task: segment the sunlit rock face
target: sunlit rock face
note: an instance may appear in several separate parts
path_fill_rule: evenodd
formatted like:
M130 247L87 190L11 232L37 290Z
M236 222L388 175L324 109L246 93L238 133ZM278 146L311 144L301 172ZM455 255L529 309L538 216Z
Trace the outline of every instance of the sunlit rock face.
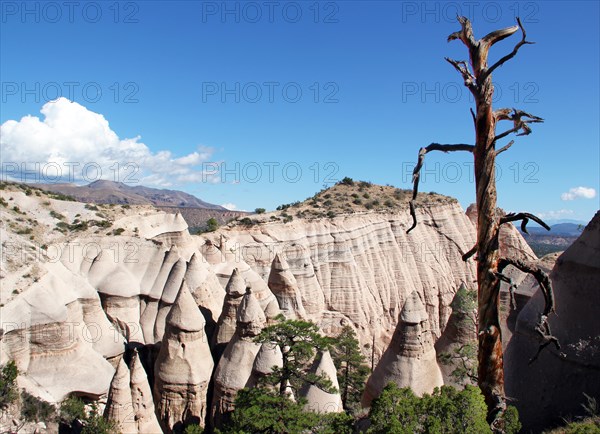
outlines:
M337 371L329 351L324 351L317 355L310 372L329 380L334 391L326 391L320 388L315 385L309 384L304 385L300 392L300 396L304 397L307 401L306 408L307 410L319 413L338 413L344 411L339 389L339 384L337 378Z
M418 395L432 392L434 388L443 385L442 375L436 360L436 355L432 333L429 324L428 316L418 291L413 291L407 300L401 312L399 323L391 343L374 370L367 383L362 402L364 406L369 406L372 400L377 397L388 383L393 382L400 387L409 387Z
M132 404L132 410L137 430L140 434L147 433L160 433L161 429L157 418L151 390L146 373L143 367L138 354L136 350L133 355L131 362L131 374L130 381Z
M219 362L214 374L213 403L211 407L212 426L221 426L224 417L234 409L234 402L238 391L251 385L251 378L255 360L261 347L260 343L255 343L254 339L266 325L266 318L260 304L250 289L243 297L238 309L236 317L236 332L228 344Z
M166 320L166 328L155 365L154 400L159 421L164 431L170 433L186 424L193 423L198 423L203 426L207 410L207 391L214 364L204 329L205 321L184 281Z
M434 340L440 336L451 314L450 304L460 284L475 285L475 261L462 262L461 255L475 244L475 233L473 225L457 203L451 202L419 207L419 225L409 234L405 234L412 222L409 212L371 213L356 213L328 219L296 219L288 223L277 222L247 227L238 226L223 228L207 242L213 251L219 245L226 245L226 253L210 256L220 278L228 278L227 271L246 264L264 281L270 281L272 291L282 304L282 311L302 316L301 306L307 319L315 321L322 329L335 336L345 324L354 324L362 347L375 341L375 357L379 359L389 344L397 324L400 311L411 292L416 289L422 296ZM299 299L294 293L297 284Z
M130 385L130 371L122 358L119 363L115 374L111 383L107 403L105 409L104 415L109 421L113 421L117 425L120 432L124 434L137 434L138 430L135 422L133 408L132 397Z
M557 349L551 344L542 351L536 361L530 364L530 360L536 353L541 340L535 330L535 326L544 307L544 300L541 291L536 292L517 317L515 333L505 352L505 372L506 392L514 401L525 429L537 431L553 422L560 423L562 417L569 415L584 415L582 404L588 404L584 393L596 398L600 389L600 322L598 318L598 307L600 303L600 212L598 212L579 237L558 259L550 275L555 295L556 314L549 315L549 322L553 335L559 339L561 350Z
M268 279L268 283L269 287L277 299L280 308L285 317L291 319L301 319L306 318L306 313L303 306L299 287L296 278L290 270L288 263L283 256L276 254L273 260L270 273Z

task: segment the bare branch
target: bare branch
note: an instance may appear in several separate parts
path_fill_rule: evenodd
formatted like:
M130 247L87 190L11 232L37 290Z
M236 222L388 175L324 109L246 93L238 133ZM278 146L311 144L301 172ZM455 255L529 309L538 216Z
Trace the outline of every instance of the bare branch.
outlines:
M511 140L508 144L496 151L496 156L497 156L501 153L507 150L514 144L514 140Z
M465 262L477 252L477 244L475 244L470 250L462 255L462 260Z
M469 49L473 47L477 44L473 34L472 27L470 21L466 17L462 16L457 16L457 20L461 25L461 30L453 33L447 37L447 41L449 42L453 40L458 39L462 41Z
M553 343L559 352L561 348L557 337L552 335L549 324L547 321L547 317L541 314L540 320L536 326L535 331L541 336L542 340L535 355L529 360L528 364L530 365L535 362L544 348ZM564 357L564 353L561 352L560 355Z
M517 286L512 280L512 279L504 274L497 272L495 274L497 278L506 283L509 285L509 289L510 299L511 309L515 310L516 308L515 292L514 291L516 290Z
M507 108L501 108L503 109L498 109L493 112L496 122L503 120L511 120L510 113L515 109Z
M527 135L531 133L531 128L527 125L530 123L540 123L545 122L543 118L530 114L521 110L513 109L513 113L509 115L505 113L506 109L502 109L502 112L497 114L503 118L500 120L513 120L514 127L498 135L494 138L494 142L495 142L507 136L507 135L523 130L517 136Z
M519 26L518 25L510 27L491 32L481 39L482 43L488 46L491 46L496 43L512 35L519 30Z
M555 312L554 297L551 282L547 274L538 266L521 260L509 258L501 258L498 262L498 271L501 273L507 265L512 265L522 271L533 275L536 279L544 296L545 302L545 306L543 311L540 316L540 319L534 330L542 337L542 342L533 358L529 360L529 364L533 363L538 357L542 350L553 342L558 351L560 347L558 339L552 335L548 321L548 314Z
M412 179L413 183L413 193L412 198L409 204L410 206L410 211L413 221L413 225L407 230L407 234L416 227L417 223L415 205L414 201L416 200L418 192L418 187L420 176L420 171L423 165L425 156L428 152L435 151L441 151L447 153L457 151L464 151L473 152L475 146L466 144L447 144L431 143L429 146L419 149L418 161L413 171L413 175Z
M464 81L464 85L473 93L475 93L477 88L476 84L476 80L474 76L470 71L465 61L459 61L451 59L447 57L444 59L451 64L462 76Z
M550 313L555 311L554 301L554 297L551 282L547 274L538 266L534 264L526 262L522 260L511 258L501 258L498 262L498 272L502 273L502 272L508 265L512 265L522 271L532 275L537 281L543 293L545 301L545 307L542 316L547 317Z
M517 17L518 28L520 28L522 32L522 38L520 42L516 44L512 52L502 58L484 72L481 78L482 81L487 77L491 75L494 70L500 66L501 66L507 61L513 58L517 53L520 48L524 45L528 44L532 44L534 43L526 40L526 32L523 26L519 17ZM500 39L502 39L511 35L506 35ZM492 32L492 33L486 36L486 38L492 34L496 32ZM505 31L510 29L504 29ZM497 32L503 32L501 30Z
M521 225L521 229L524 233L529 234L527 230L526 226L530 219L534 221L549 231L551 230L549 226L539 218L533 214L527 213L509 213L499 219L498 227L505 223L517 221L521 220L522 221Z

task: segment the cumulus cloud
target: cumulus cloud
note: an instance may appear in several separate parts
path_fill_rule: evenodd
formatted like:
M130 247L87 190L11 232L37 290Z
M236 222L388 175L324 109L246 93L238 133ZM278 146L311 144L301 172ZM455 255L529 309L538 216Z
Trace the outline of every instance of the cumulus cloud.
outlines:
M236 205L233 203L223 203L225 204L221 204L221 206L227 209L232 211L237 209L237 205Z
M120 138L110 127L105 117L65 98L60 98L44 105L41 110L44 119L29 115L19 120L9 120L0 125L0 142L3 178L29 182L66 182L85 183L100 179L165 187L192 182L213 182L214 174L202 173L202 163L208 161L212 154L212 149L201 147L187 155L175 156L168 150L151 151L139 136L132 138Z
M596 189L592 188L580 186L572 188L567 192L561 194L561 199L564 201L571 201L577 199L577 198L592 199L596 196Z

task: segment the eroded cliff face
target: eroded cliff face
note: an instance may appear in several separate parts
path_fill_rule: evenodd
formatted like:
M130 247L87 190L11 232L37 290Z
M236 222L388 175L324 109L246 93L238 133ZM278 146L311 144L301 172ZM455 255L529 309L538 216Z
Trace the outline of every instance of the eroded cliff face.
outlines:
M461 255L475 243L473 226L458 204L448 203L421 209L420 225L407 236L406 230L410 225L410 215L404 212L350 214L329 219L297 220L287 223L263 223L250 228L239 227L225 228L216 235L206 237L210 246L217 246L224 237L228 252L220 258L224 263L245 263L266 281L270 281L274 291L296 315L318 322L326 333L336 334L346 322L355 327L362 344L371 343L375 334L376 353L379 358L386 348L397 325L400 312L409 294L416 289L422 296L434 338L439 337L451 313L449 305L460 283L473 284L475 279L473 262L462 262ZM298 302L292 289L297 284L300 297ZM282 280L283 267L290 275Z
M215 368L219 366L215 398L220 408L215 417L230 410L238 388L253 384L281 361L281 354L267 345L257 346L250 339L279 314L316 321L324 333L334 337L346 323L355 329L362 345L374 343L376 364L387 349L395 331L402 333L401 313L411 295L417 293L422 307L420 312L432 345L443 333L451 313L450 303L461 284L474 288L474 261L463 262L460 256L476 242L472 224L456 201L445 200L418 207L420 225L407 236L411 218L406 209L371 212L354 212L329 218L297 219L286 223L268 219L251 227L231 226L203 236L190 236L181 215L171 215L147 209L102 209L112 220L110 232L92 225L79 232L58 234L51 230L57 220L48 216L49 208L63 213L67 221L77 215L82 219L99 218L84 204L38 199L12 192L22 210L40 219L39 237L59 254L43 254L2 262L3 281L16 288L13 294L2 289L0 354L3 360L16 359L20 371L19 384L46 401L58 402L73 393L108 401L107 414L127 431L155 429L159 421L164 431L176 429L186 422L202 422L211 413L208 387ZM20 215L11 211L2 224L3 237L29 251L33 243L7 229ZM423 368L419 357L409 360L410 367L440 377L432 346L426 353L434 358ZM133 406L136 424L125 417L123 408ZM29 280L17 278L31 271L36 277ZM218 359L225 347L229 349L221 365ZM407 384L419 388L416 380Z

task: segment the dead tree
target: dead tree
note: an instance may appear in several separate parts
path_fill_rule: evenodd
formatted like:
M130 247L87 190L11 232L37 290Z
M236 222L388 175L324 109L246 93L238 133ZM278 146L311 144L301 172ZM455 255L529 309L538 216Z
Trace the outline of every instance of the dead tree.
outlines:
M490 423L495 431L502 431L502 416L506 406L504 390L503 356L499 315L499 295L501 281L511 281L501 273L506 266L512 265L525 272L533 274L539 282L545 297L546 305L536 329L542 338L539 351L552 342L558 346L558 342L550 333L547 317L555 309L549 277L535 265L516 259L499 257L499 228L503 224L521 220L523 230L530 219L549 229L547 225L535 216L525 213L514 214L498 217L496 211L496 198L495 161L497 156L512 145L513 141L496 150L498 142L513 133L519 136L531 134L530 124L544 122L541 118L517 109L504 108L493 111L492 100L494 89L492 82L492 72L514 57L522 46L533 43L526 40L526 33L519 18L516 26L494 31L478 40L474 37L470 21L464 17L457 17L462 29L448 36L448 41L459 40L467 47L470 62L445 59L461 74L465 85L473 95L475 103L475 111L471 110L475 128L475 144L445 144L433 143L419 150L418 161L413 171L413 195L409 205L413 222L407 233L417 226L416 202L420 173L426 153L433 151L451 152L464 151L473 153L476 189L477 225L477 244L462 256L465 261L474 255L477 262L478 304L478 382L486 401ZM494 44L516 33L520 29L523 36L511 52L488 67L488 51ZM512 128L497 134L496 127L500 121L512 121Z

